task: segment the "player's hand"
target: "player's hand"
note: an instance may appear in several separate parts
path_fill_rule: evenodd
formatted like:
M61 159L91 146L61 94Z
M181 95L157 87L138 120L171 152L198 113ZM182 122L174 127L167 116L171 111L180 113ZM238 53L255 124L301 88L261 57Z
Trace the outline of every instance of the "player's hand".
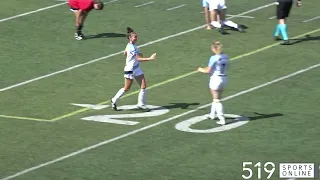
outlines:
M150 56L150 60L154 60L156 57L156 53L155 53Z
M203 68L199 67L197 67L197 71L202 72Z

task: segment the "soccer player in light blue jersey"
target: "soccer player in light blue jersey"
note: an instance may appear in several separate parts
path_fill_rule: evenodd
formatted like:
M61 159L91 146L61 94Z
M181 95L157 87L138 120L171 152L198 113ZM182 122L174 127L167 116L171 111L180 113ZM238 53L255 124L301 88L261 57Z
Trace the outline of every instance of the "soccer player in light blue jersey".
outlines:
M134 78L139 84L140 86L140 91L138 97L138 102L137 107L140 109L148 109L145 105L146 82L144 75L140 67L139 66L139 62L154 60L156 56L156 53L152 54L150 57L146 58L142 57L142 55L139 51L136 45L138 38L137 34L133 31L133 29L128 27L127 29L127 33L128 33L127 37L129 41L127 45L124 53L126 56L126 64L124 68L124 76L125 80L124 87L119 90L116 94L111 100L111 103L112 109L117 110L117 106L116 103L119 98L126 92L130 90Z
M214 41L211 46L211 50L215 54L210 57L207 67L201 68L203 67L199 67L196 69L200 72L210 74L209 87L212 97L213 101L211 107L211 111L209 115L210 120L211 119L215 119L216 115L218 117L219 121L217 121L217 124L224 125L226 124L223 110L223 106L221 102L221 98L223 90L227 81L226 73L228 62L228 56L222 52L222 45L219 41Z

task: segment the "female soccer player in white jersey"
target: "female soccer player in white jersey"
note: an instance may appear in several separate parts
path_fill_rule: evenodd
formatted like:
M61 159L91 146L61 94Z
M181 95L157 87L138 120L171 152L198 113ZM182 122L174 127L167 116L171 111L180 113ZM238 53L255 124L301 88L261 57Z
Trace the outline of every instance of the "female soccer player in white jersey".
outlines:
M145 104L146 81L143 73L139 66L139 62L147 61L155 59L156 55L156 53L152 54L150 57L146 58L142 57L136 45L138 38L137 34L129 27L127 27L127 37L129 41L129 42L126 47L124 54L126 55L126 64L124 68L124 76L125 80L124 87L120 89L117 93L111 100L111 105L114 110L117 110L117 106L116 103L119 98L126 92L129 91L130 88L134 79L139 83L140 87L140 91L138 97L138 102L137 107L141 109L146 109Z
M197 70L200 72L205 73L209 73L210 75L209 87L213 100L210 113L209 116L211 119L215 119L216 115L219 119L220 120L216 123L222 125L226 124L223 111L223 107L220 101L222 93L223 90L227 80L226 75L226 71L228 63L228 56L222 52L222 45L220 42L214 41L211 46L211 50L215 54L210 57L208 64L208 66L203 68L198 66Z

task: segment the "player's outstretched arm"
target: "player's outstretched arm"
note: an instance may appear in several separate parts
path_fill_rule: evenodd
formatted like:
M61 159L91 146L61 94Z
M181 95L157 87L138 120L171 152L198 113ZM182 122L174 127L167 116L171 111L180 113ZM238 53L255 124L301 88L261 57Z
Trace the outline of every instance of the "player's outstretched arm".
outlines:
M136 55L136 59L139 61L147 61L154 60L156 57L156 53L152 54L150 57L146 58L142 57L140 54Z

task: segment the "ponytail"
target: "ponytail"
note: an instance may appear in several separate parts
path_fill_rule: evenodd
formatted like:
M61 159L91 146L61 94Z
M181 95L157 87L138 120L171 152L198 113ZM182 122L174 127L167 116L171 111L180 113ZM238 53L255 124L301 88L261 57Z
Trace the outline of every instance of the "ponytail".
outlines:
M135 33L133 29L129 27L127 27L127 39L129 39L133 33Z

